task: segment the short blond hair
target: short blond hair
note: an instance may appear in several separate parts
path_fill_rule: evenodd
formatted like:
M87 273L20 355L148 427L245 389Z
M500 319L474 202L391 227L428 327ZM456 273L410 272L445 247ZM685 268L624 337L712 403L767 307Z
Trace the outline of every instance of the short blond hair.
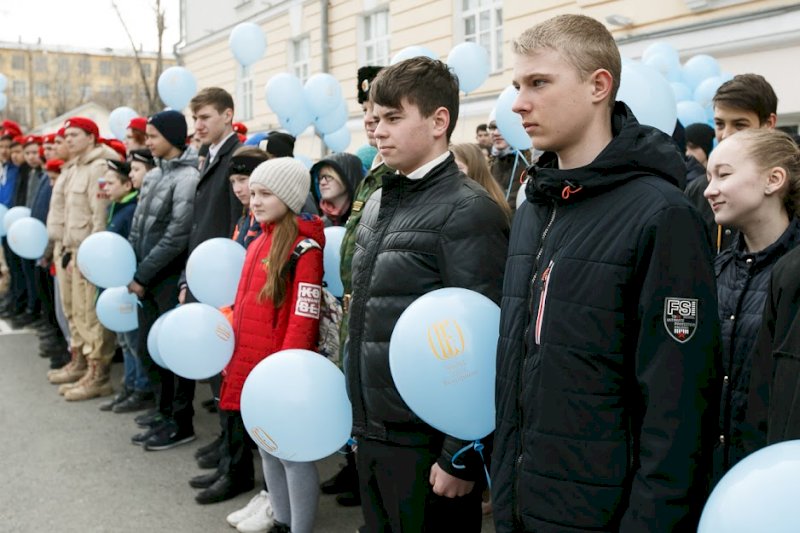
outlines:
M586 79L598 69L606 69L613 78L609 104L613 108L620 83L622 66L620 53L612 35L604 25L595 19L582 15L566 14L551 18L524 31L513 43L513 53L520 55L528 55L539 49L551 49L561 54L578 72L582 79Z

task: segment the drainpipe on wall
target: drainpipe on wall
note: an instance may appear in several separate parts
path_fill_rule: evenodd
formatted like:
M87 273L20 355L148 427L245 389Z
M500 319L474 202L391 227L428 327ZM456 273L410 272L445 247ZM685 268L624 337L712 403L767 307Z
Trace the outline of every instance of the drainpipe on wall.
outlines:
M321 16L320 21L321 25L320 30L321 56L321 72L328 73L330 66L329 25L329 5L328 0L320 0L320 6ZM320 149L320 157L323 158L328 154L327 146L322 142Z

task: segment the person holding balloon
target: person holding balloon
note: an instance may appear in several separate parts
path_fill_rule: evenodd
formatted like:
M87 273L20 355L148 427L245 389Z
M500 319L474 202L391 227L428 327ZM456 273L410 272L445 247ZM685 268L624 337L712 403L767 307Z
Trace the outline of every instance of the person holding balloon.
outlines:
M246 433L239 409L242 388L249 373L260 361L274 353L288 349L316 350L318 333L323 269L321 248L324 244L324 227L320 217L300 214L310 186L310 175L302 163L292 158L275 158L260 164L253 170L249 180L251 198L250 207L263 232L248 248L246 258L233 309L235 346L232 358L224 373L220 396L220 408L226 412L229 423L225 436L228 457L240 458L238 470L230 470L222 477L232 486L242 487L247 481L252 489L253 475L249 449L243 437ZM317 471L314 462L295 462L276 458L259 448L275 520L269 532L310 533L313 529L319 493ZM280 405L270 405L263 409L281 409ZM273 328L265 328L263 324L272 324Z
M798 148L787 134L771 130L749 129L734 134L722 142L711 155L705 196L711 206L717 224L737 229L738 235L732 246L716 257L719 314L722 327L723 363L724 376L720 405L720 436L715 452L714 483L718 482L724 474L747 454L744 442L744 425L753 354L769 288L770 275L775 264L781 257L800 243L800 221L797 217L797 202L800 198L800 177L797 173L796 163Z
M512 106L536 148L546 151L529 170L525 201L515 214L506 265L497 356L496 423L492 461L492 500L497 533L523 531L617 532L694 531L708 490L719 398L719 327L713 266L700 217L678 186L686 171L683 156L668 133L640 124L625 102L616 101L623 65L616 42L604 23L583 15L555 16L527 29L513 41L513 79L517 94Z
M404 310L419 297L442 287L459 287L476 291L499 303L508 234L508 218L486 191L461 173L447 147L458 117L459 89L457 80L444 62L416 56L381 70L369 89L378 123L374 133L382 160L397 172L384 174L380 191L367 198L356 234L352 265L352 297L349 307L348 346L343 360L348 393L353 407L353 436L359 441L356 454L362 506L367 531L480 531L483 464L476 450L461 452L469 443L445 434L424 422L402 399L392 379L389 358L391 333Z
M110 367L115 349L115 335L100 324L95 311L96 288L77 268L77 250L81 243L91 235L104 230L106 226L108 201L101 192L99 180L107 170L105 159L119 159L118 153L99 141L99 130L97 124L85 117L72 117L65 122L65 142L72 157L67 164L67 176L61 179L66 183L63 192L63 216L62 261L65 289L70 291L71 309L66 313L70 323L70 337L73 354L73 361L49 377L51 383L60 383L59 392L68 401L81 401L101 396L110 396L114 392L110 382Z
M154 363L147 346L149 332L158 317L177 306L178 280L185 264L198 175L196 154L185 146L187 126L184 116L177 111L169 110L157 113L149 117L147 127L147 146L158 165L145 176L141 191L141 199L135 209L128 238L136 255L137 267L128 290L138 296L141 304L138 310L138 355L147 373L155 394L157 411L138 420L147 429L132 438L132 443L143 446L148 450L164 450L195 440L192 404L195 381L178 376Z

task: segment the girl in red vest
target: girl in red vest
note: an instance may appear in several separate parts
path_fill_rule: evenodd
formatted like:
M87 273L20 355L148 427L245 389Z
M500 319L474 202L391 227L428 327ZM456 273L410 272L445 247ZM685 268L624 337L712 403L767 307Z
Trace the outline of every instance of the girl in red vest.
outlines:
M305 165L292 158L277 158L262 163L252 172L249 182L251 197L250 207L264 232L249 246L234 306L234 327L236 344L233 356L224 374L220 397L220 409L233 411L240 421L240 397L243 384L251 370L263 359L276 352L287 349L315 350L317 341L323 266L322 251L314 248L294 258L296 262L292 267L290 261L298 244L309 237L324 247L323 221L317 216L299 215L309 191L310 177ZM284 461L259 450L275 518L270 533L306 533L312 531L318 502L318 476L314 462Z

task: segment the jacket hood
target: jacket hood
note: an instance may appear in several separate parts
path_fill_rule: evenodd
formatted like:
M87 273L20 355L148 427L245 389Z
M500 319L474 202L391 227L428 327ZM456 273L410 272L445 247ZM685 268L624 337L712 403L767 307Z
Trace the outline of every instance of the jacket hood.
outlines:
M528 169L530 179L526 188L526 195L530 202L555 201L562 203L575 201L597 195L614 188L643 175L654 175L678 186L685 182L686 170L684 159L677 146L670 136L652 127L640 125L628 106L622 102L616 102L612 116L612 140L592 162L583 167L567 170L559 170L556 153L548 152L542 155L536 165Z
M331 166L341 176L345 183L350 200L352 201L356 188L363 178L363 166L361 160L353 154L340 152L342 153L335 153L313 165L310 172L313 182L313 190L317 201L319 201L319 196L318 192L319 188L318 177L320 171L323 166Z
M197 156L197 152L191 147L187 147L179 157L169 160L157 159L157 165L161 168L164 173L172 171L180 167L190 166L198 170L199 164L199 160Z

